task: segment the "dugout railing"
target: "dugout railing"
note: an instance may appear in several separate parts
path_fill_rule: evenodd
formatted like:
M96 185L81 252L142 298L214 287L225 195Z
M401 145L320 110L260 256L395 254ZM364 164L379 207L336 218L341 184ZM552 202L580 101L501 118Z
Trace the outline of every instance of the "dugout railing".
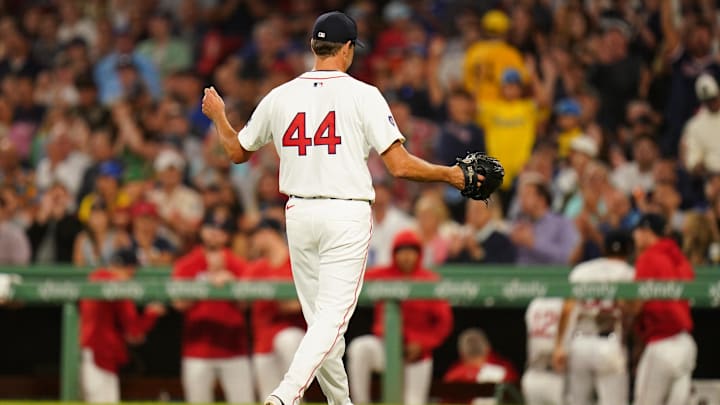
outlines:
M522 307L535 297L560 297L616 299L688 299L694 307L720 307L720 267L705 267L696 269L696 279L691 282L659 282L571 284L567 282L568 268L555 267L447 266L437 270L444 278L436 283L414 282L367 282L360 296L359 305L368 305L384 300L385 343L387 362L382 382L384 403L401 403L403 374L400 301L408 299L447 299L455 306L486 307ZM106 300L129 299L139 302L168 301L175 299L229 299L245 301L260 299L288 299L297 297L291 283L257 282L237 282L218 288L204 282L173 281L169 279L169 269L151 268L140 270L133 281L93 283L86 281L90 269L75 268L70 266L46 266L20 267L0 266L0 273L16 274L21 277L12 283L7 299L28 304L62 304L62 325L60 373L60 400L71 401L79 399L79 319L77 301L86 298Z

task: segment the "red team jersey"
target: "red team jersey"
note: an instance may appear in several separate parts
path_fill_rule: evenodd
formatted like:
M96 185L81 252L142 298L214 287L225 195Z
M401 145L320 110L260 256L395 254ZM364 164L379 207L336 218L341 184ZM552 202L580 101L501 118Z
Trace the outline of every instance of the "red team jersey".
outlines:
M80 335L81 346L92 351L95 364L99 367L115 373L128 359L125 337L141 338L152 328L157 318L153 313L138 314L135 304L130 300L105 301L89 300L80 300L80 306L81 326ZM102 282L121 281L119 276L105 269L98 269L90 274L89 279L94 282Z
M281 314L280 309L279 302L270 300L260 300L253 302L251 312L253 339L253 352L261 354L271 353L273 350L273 340L276 334L288 327L296 327L304 330L306 327L305 321L301 313L287 314ZM289 258L282 266L273 267L267 260L259 260L253 263L249 272L249 277L256 280L275 281L292 281L292 272Z
M245 355L249 352L246 334L246 322L244 314L235 301L208 301L197 301L184 313L184 320L182 342L182 353L184 357L207 358L224 358ZM173 269L172 278L180 280L202 280L206 278L208 265L203 248L198 247L177 261ZM233 255L229 249L224 249L225 267L238 278L246 278L246 265L241 259Z
M404 344L415 343L420 345L423 350L423 358L430 358L433 350L442 344L452 331L453 319L451 308L447 301L437 300L409 300L401 302L402 326L402 333ZM366 280L394 280L437 281L441 278L435 273L421 267L422 257L421 255L415 270L408 274L402 272L394 264L369 270L366 275ZM381 302L375 306L374 322L372 330L375 335L382 336L384 331L384 306ZM419 246L420 242L412 232L402 232L395 237L394 246L403 245L415 245Z
M688 302L684 300L667 301L661 300L649 300L643 304L638 327L644 342L649 343L674 335L684 331L691 332L693 325ZM694 279L694 273L690 264L674 241L669 239L662 239L641 253L636 262L636 280L641 281L651 280L666 281L674 280L681 281L686 281Z

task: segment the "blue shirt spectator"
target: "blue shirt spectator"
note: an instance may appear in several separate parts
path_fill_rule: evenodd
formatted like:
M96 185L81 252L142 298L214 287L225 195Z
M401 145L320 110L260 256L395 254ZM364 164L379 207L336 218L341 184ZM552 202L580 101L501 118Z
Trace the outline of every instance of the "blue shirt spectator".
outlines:
M134 45L132 40L127 32L119 32L116 38L116 50L100 60L95 67L93 73L95 82L98 87L100 101L104 104L110 104L116 101L122 97L124 91L118 71L118 65L127 63L129 61L137 71L143 83L154 99L158 99L161 95L162 90L160 77L157 68L149 58L133 51Z
M573 222L567 218L551 211L550 207L552 196L547 186L541 183L528 182L521 185L519 189L520 206L523 217L514 223L510 238L517 247L517 254L516 263L525 265L544 264L569 265L574 251L580 242L580 236Z

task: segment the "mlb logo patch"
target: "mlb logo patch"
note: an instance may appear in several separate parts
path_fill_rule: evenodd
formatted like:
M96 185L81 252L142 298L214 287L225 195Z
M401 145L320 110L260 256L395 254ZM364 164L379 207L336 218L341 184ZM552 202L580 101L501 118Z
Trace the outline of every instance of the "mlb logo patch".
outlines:
M325 38L326 36L325 32L318 32L317 36L319 37L317 38Z
M394 119L392 115L389 115L388 118L390 124L394 126L396 126Z

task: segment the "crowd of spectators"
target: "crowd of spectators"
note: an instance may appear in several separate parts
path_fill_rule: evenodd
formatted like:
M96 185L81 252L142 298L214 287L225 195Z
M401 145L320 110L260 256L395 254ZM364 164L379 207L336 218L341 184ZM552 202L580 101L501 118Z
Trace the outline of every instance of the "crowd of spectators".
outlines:
M720 72L714 3L704 0L582 1L474 1L410 0L374 1L156 0L20 1L0 1L0 264L61 263L101 267L121 246L135 249L143 265L166 266L195 243L205 210L220 204L231 208L238 230L230 242L234 253L246 258L249 253L249 232L262 217L283 221L285 197L278 190L276 153L268 147L246 164L233 166L225 156L211 123L199 110L203 86L213 84L225 98L233 126L242 127L260 98L269 90L311 68L308 33L317 14L328 9L342 9L357 21L360 38L367 46L358 49L350 74L377 86L389 100L396 123L407 138L406 148L425 159L450 165L468 150L482 150L501 159L507 170L504 186L489 204L463 201L458 192L441 186L412 184L390 178L376 155L368 160L377 192L369 265L388 265L391 242L397 231L414 226L423 244L425 267L452 263L573 264L599 255L603 235L613 229L630 229L641 212L660 212L695 265L720 263L720 138L715 133L720 122Z

